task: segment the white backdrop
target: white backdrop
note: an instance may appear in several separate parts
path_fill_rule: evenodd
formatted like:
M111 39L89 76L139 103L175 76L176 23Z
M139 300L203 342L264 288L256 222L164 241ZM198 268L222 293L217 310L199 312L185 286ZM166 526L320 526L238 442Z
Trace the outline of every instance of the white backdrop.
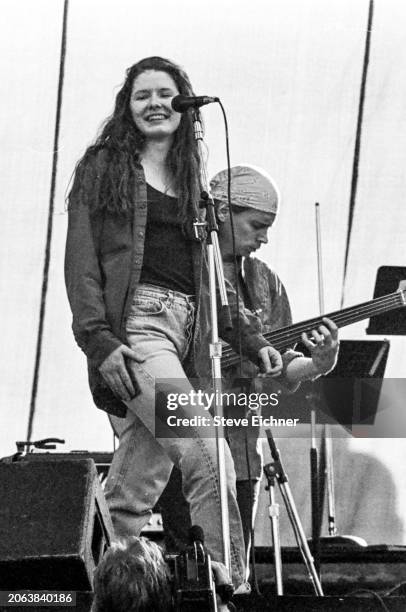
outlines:
M67 47L49 285L33 438L56 436L66 438L66 449L111 450L112 438L105 416L93 407L87 385L84 357L74 343L63 280L63 256L67 220L64 199L74 165L113 106L114 97L129 65L148 55L164 55L184 65L197 93L220 96L227 110L230 127L232 163L247 162L265 167L276 179L284 196L279 220L260 256L279 273L289 292L296 321L318 314L314 203L320 201L321 209L326 311L335 310L340 304L353 154L369 1L365 0L251 0L216 0L142 3L129 0L69 0ZM0 454L12 454L15 441L26 436L36 346L50 185L63 8L63 0L1 0L0 63L3 87L0 121L2 139L0 177L2 222L0 226L1 308L3 327L1 350L1 405ZM381 265L405 265L406 221L404 160L406 156L406 57L403 38L406 24L406 7L403 0L376 0L362 139L359 182L349 259L345 306L371 298L376 270ZM406 508L406 479L400 468L406 457L403 440L352 440L348 447L372 454L388 468L394 479L395 496L386 502L403 513ZM219 109L214 105L204 109L210 173L225 167L224 131ZM406 339L393 338L386 375L404 377L406 367ZM342 338L364 337L365 322L342 331Z

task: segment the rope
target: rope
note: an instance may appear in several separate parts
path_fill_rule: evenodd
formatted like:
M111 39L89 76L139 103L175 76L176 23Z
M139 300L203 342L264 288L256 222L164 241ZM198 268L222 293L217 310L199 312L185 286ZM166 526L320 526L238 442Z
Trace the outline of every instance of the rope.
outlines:
M357 126L353 162L348 222L343 274L341 303L341 307L343 306L345 297L345 288L347 277L347 273L348 261L351 237L357 192L360 155L362 130L364 109L366 87L370 53L374 0L370 0L368 18L364 58L359 100Z
M66 41L68 6L69 0L64 0L64 6L62 22L62 32L60 56L59 75L54 136L53 148L52 171L48 212L47 230L45 248L39 319L37 336L35 360L30 403L30 407L26 439L31 442L36 405L41 357L44 325L49 274L54 209L55 191L58 161L58 153L62 97L64 77L64 71L66 51Z

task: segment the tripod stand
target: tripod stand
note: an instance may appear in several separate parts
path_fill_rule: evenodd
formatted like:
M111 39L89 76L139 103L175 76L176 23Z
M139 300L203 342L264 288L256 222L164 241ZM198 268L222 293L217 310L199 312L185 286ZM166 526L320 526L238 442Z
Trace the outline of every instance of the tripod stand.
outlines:
M270 429L266 429L266 433L273 461L264 466L264 472L268 483L266 488L269 492L270 501L269 512L271 523L272 539L274 556L275 578L277 595L283 595L282 568L279 523L279 504L275 503L275 485L277 481L297 543L317 596L322 596L324 595L318 574L317 574L314 563L292 494L288 481L288 477L283 467L279 451L276 446Z

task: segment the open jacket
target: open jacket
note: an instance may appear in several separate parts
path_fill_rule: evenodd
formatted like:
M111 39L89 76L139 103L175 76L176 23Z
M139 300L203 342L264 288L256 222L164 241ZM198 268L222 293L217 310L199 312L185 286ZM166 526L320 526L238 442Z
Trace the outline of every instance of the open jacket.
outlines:
M104 173L107 167L109 154L104 147L88 156L83 169L75 178L70 198L68 228L65 259L65 277L68 296L73 316L72 328L77 343L87 356L90 389L96 406L114 415L124 417L126 413L126 405L112 393L99 372L99 367L108 355L122 344L127 344L126 322L142 269L147 211L147 197L145 176L141 165L137 165L134 184L134 205L130 215L119 215L97 207L101 194ZM186 366L188 373L204 378L210 373L209 354L209 316L208 269L205 243L196 240L193 244L194 277L197 308L192 349ZM251 323L242 308L237 316L235 293L231 283L226 283L233 320L239 317L243 351L249 359L256 361L259 349L269 344ZM234 332L229 332L220 326L220 336L234 346L238 346Z
M291 310L287 294L284 286L278 275L274 272L263 262L255 257L238 258L238 267L240 274L239 284L240 290L240 299L245 309L245 313L252 326L256 326L257 333L267 333L292 324ZM295 351L292 346L282 353L283 370L281 376L276 379L286 390L293 391L297 389L298 385L289 383L286 377L286 368L293 359L304 355L300 352ZM231 381L236 377L254 378L259 371L252 362L243 359L243 366L241 374L237 365L227 373L226 380ZM236 287L234 262L227 262L224 267L225 276L231 284ZM251 304L245 304L242 283L244 284ZM262 379L262 387L267 383L272 384L272 380Z

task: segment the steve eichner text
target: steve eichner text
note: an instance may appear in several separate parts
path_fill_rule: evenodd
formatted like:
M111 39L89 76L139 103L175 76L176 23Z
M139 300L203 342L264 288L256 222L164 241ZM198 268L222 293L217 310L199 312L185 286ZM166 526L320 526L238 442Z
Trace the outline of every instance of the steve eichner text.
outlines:
M249 418L245 417L241 418L234 418L221 416L214 416L212 421L210 417L200 415L196 415L190 418L184 417L177 417L173 415L168 416L166 420L170 427L208 427L213 424L216 427L220 426L225 427L247 427L251 426L276 427L296 427L299 422L298 418L291 419L275 418L273 416L267 417L256 414L251 414Z
M201 406L207 411L214 405L219 405L221 400L222 406L242 406L254 410L267 406L277 406L279 402L279 397L277 393L237 393L231 392L229 393L209 392L191 390L189 393L169 393L167 396L167 410L175 410L179 407L192 406Z

